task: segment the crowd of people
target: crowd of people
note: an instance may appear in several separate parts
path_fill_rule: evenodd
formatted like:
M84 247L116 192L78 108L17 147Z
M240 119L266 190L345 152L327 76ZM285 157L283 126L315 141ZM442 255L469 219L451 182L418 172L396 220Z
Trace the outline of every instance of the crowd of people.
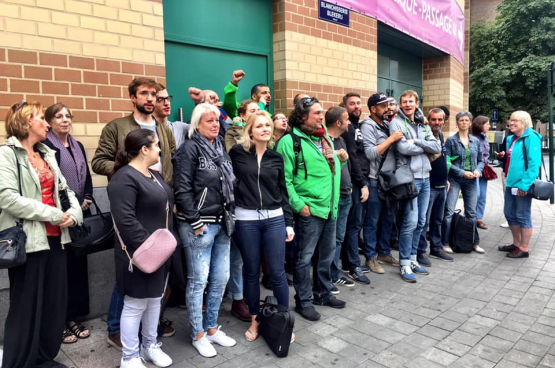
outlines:
M363 119L363 101L358 93L347 93L340 105L324 110L318 99L299 92L295 97L289 118L282 111L270 115L271 91L265 83L252 86L250 99L239 102L236 95L245 73L238 69L224 89L223 102L215 91L190 88L188 93L196 105L188 122L170 122L172 97L164 86L149 78L137 77L128 86L133 112L104 126L91 165L94 173L108 177L107 193L118 236L114 240L116 279L107 315L108 343L122 351L121 368L143 368L145 359L162 368L172 364L172 359L161 349L160 336L170 337L176 332L170 321L162 317L169 295L182 292L190 325L192 345L204 358L218 355L214 344L232 348L237 342L217 324L221 303L227 289L232 303L232 314L246 323L245 340L257 340L260 283L272 290L279 304L289 309L289 284L295 288L295 312L309 321L321 319L316 306L344 308L347 303L337 297L343 287L371 284L369 273L385 274L384 266L393 266L405 282L417 283L417 275L429 275L430 258L452 262L450 242L451 222L460 192L464 203L464 216L475 226L472 247L477 254L486 252L480 245L478 228L488 229L483 220L488 185L482 173L489 160L488 118L461 111L456 116L457 132L444 140L442 129L450 114L446 107L433 107L425 118L416 91L406 90L397 100L382 93L371 94L366 104L369 115ZM27 238L27 263L10 269L10 309L6 318L3 367L67 367L54 361L62 343L70 344L89 337L91 332L77 320L89 313L87 257L75 257L63 249L71 242L67 228L78 225L91 213L92 182L83 145L70 135L73 116L70 107L60 102L45 109L39 102L21 101L10 106L6 119L7 142L0 147L0 231L22 219ZM541 158L541 138L532 128L530 114L518 110L511 115L509 127L511 134L496 155L502 162L506 217L514 242L498 248L512 258L527 257L532 230L530 197L525 196L538 174ZM173 232L179 245L174 253L156 272L146 273L129 265L133 254L154 231L166 228ZM60 191L68 192L69 207L62 208ZM399 250L398 260L391 251Z

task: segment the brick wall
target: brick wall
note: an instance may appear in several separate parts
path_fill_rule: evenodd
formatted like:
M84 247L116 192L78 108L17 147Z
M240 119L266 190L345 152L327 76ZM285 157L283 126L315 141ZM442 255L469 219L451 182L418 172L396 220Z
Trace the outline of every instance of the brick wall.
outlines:
M317 4L315 0L273 0L274 54L274 79L275 111L292 110L292 100L295 94L303 92L316 97L321 101L325 109L338 104L345 93L354 92L361 94L364 102L371 93L375 93L377 86L377 20L351 11L351 26L348 28L318 19Z
M494 21L497 14L497 8L502 1L503 0L467 0L470 4L470 20L471 24L483 22L489 22Z
M86 147L88 159L92 159L103 124L132 111L126 87L134 76L150 76L165 84L165 68L162 5L160 0L0 0L0 65L0 117L4 118L9 105L23 99L41 101L46 107L54 103L62 102L70 107L74 115L73 134ZM93 175L94 186L106 186L105 178ZM3 119L0 125L0 136L5 137L5 127Z

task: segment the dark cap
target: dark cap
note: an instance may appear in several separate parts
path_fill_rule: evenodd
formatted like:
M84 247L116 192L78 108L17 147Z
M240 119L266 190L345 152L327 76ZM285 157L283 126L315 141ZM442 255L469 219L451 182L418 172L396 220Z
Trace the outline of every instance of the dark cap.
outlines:
M393 102L396 100L392 97L388 97L386 94L382 93L376 93L372 95L371 95L368 100L368 106L369 108L386 102Z

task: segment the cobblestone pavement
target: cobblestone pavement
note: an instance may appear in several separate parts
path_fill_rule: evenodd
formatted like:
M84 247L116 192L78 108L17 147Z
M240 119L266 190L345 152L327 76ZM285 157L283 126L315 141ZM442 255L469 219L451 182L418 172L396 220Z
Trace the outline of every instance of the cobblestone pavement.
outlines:
M499 180L490 183L485 220L490 230L479 231L486 254L455 254L455 263L434 260L428 276L418 276L417 284L407 284L400 279L397 268L385 266L385 275L369 274L372 282L370 286L358 284L353 288L342 288L338 297L347 301L347 308L340 310L317 306L322 318L317 323L309 322L296 314L296 339L287 358L276 358L261 338L254 342L247 342L243 336L248 324L240 322L229 313L231 301L224 300L219 320L223 330L239 342L232 348L216 347L219 355L210 359L202 358L191 345L186 311L177 308L169 309L167 315L178 332L174 337L161 339L164 349L174 360L173 367L267 367L303 367L401 367L414 368L457 367L511 368L516 367L555 367L555 254L553 247L555 240L555 207L546 202L533 201L534 234L531 244L530 258L513 260L496 250L497 246L511 243L510 230L498 227L505 220L502 215L503 201L501 184ZM106 344L105 322L98 318L87 323L92 331L92 337L64 347L58 358L72 368L118 367L121 353Z

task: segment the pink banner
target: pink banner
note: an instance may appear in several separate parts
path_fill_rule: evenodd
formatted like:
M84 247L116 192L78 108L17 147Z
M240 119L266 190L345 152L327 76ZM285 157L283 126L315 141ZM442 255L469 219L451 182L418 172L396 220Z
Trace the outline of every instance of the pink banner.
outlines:
M330 0L340 5L362 14L370 16L398 30L451 55L464 65L464 44L465 20L464 13L459 6L456 0Z

